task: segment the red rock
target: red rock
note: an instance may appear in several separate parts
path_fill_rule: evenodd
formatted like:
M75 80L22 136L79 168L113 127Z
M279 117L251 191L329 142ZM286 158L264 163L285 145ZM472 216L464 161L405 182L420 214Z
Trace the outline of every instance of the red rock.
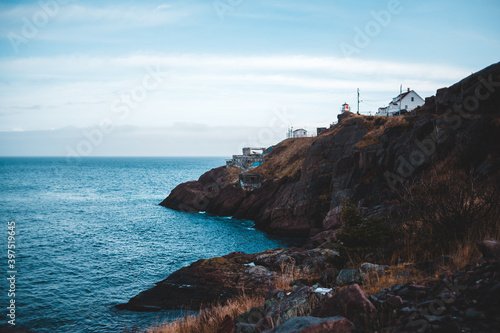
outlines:
M500 256L500 242L495 240L485 240L479 243L478 242L478 247L482 254L484 258L499 258Z
M343 316L353 322L357 329L362 328L369 329L374 325L376 318L376 310L373 304L368 299L366 295L356 283L337 293L314 309L311 313L312 316L321 317Z
M320 318L305 316L307 317L295 317L288 320L282 324L267 332L274 333L288 333L292 332L299 333L347 333L352 332L355 328L351 322L345 318L339 316L326 318Z
M234 324L232 318L228 315L226 315L217 332L218 333L233 333L234 331Z

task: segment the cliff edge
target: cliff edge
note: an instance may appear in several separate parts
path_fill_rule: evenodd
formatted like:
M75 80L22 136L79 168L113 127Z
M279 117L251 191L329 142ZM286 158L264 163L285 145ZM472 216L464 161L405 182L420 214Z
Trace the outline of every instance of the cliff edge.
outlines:
M235 167L220 167L203 174L198 181L187 182L176 187L160 205L180 211L204 211L217 215L254 220L257 228L270 232L291 235L314 235L335 226L342 199L347 196L370 212L382 213L391 209L389 202L394 196L396 185L412 182L432 167L453 160L452 166L465 170L473 170L478 176L487 178L499 174L500 166L500 62L471 75L450 87L438 90L436 95L426 99L425 104L405 116L394 117L361 116L346 112L338 116L338 122L316 138L302 138L288 139L278 144L266 158L264 163L251 172L265 176L261 187L252 191L244 191L236 180L240 171Z

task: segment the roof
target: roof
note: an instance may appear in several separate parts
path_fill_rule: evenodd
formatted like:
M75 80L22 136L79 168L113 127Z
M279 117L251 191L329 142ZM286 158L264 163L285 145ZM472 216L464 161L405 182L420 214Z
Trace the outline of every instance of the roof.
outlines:
M292 132L303 131L307 131L304 129L297 129Z
M403 97L405 97L412 92L414 92L413 90L411 91L409 91L402 93L399 95L394 99L393 98L393 102L398 102L403 99L405 98Z

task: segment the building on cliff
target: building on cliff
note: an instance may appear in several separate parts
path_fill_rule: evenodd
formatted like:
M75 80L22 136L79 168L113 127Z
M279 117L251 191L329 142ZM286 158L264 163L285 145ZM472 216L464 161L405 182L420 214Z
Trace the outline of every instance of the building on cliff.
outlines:
M350 108L349 104L345 103L342 106L340 111L342 112L340 113L349 112L350 112Z
M258 148L246 147L242 149L243 155L233 155L233 158L229 160L226 160L226 166L235 166L243 170L250 170L260 165L264 162L264 158L268 151L272 150L272 148Z
M418 107L423 105L425 102L415 91L409 89L405 92L400 94L396 97L392 99L388 106L379 108L377 113L374 115L381 116L394 116L404 114L413 110Z
M317 130L317 136L321 135L323 132L327 131L327 128L325 127L318 127Z
M264 176L259 174L245 174L243 173L239 175L239 180L241 187L245 190L250 191L254 189L260 188L264 179Z
M307 137L307 130L300 128L302 129L299 129L293 130L293 128L289 128L287 134L287 138L300 138Z

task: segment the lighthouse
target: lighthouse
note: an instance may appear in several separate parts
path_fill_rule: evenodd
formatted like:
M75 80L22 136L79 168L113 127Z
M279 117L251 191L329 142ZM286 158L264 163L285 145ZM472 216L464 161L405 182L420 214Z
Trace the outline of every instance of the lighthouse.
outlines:
M350 108L349 104L345 103L342 106L341 111L342 113L347 112L351 111L350 110Z

